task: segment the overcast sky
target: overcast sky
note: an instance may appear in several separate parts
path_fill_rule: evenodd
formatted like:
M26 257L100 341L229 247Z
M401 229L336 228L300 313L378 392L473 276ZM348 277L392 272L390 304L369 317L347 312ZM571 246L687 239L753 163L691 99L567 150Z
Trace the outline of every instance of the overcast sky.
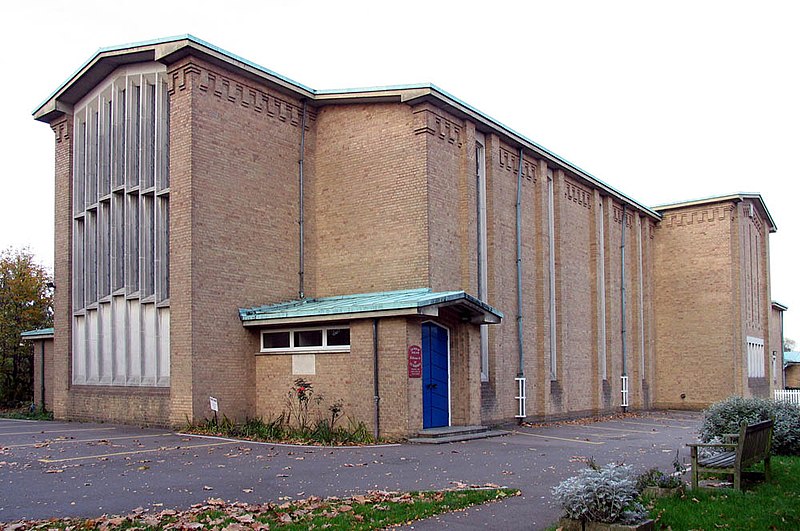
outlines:
M772 298L791 307L786 316L786 336L800 341L800 274L797 157L800 144L800 2L678 1L425 1L234 1L30 1L5 3L0 28L2 78L0 94L6 103L0 135L0 248L29 246L43 264L53 266L53 135L47 125L33 121L30 113L101 47L188 33L311 87L319 89L431 82L579 166L638 201L651 205L742 191L761 193L779 229L771 238Z

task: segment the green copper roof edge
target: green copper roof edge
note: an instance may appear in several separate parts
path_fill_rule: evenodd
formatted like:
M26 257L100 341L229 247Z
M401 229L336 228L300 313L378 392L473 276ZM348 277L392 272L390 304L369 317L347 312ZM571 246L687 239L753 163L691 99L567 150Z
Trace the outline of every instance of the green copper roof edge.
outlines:
M563 165L568 169L578 174L621 199L630 203L656 219L661 219L661 214L655 210L637 201L576 164L550 150L542 145L457 97L433 83L420 83L416 84L404 84L381 86L374 86L358 88L314 90L314 95L335 95L339 94L344 97L350 94L393 91L416 90L422 90L426 89L438 94L439 99L449 100L457 106L460 106L483 119L495 128L503 131L520 143L527 144Z
M27 337L38 336L54 335L54 328L45 328L43 329L38 329L25 331L20 334L23 338Z
M482 310L504 318L503 313L463 291L431 292L430 288L417 288L415 289L368 293L299 300L248 308L238 308L241 321L250 321L263 320L268 315L269 320L292 317L308 317L316 315L324 316L351 313L360 313L406 309L417 309L463 299ZM346 306L327 306L323 305L351 300L354 304Z
M340 94L344 96L361 92L396 91L427 89L439 99L448 100L456 106L460 106L484 120L491 126L504 132L517 141L539 151L608 192L644 211L657 219L661 219L661 214L637 201L580 167L499 121L432 83L402 84L361 88L335 89L316 90L251 61L189 34L175 36L101 48L33 111L34 116L63 89L73 81L80 72L104 53L119 51L129 48L156 45L183 40L187 40L216 52L282 81L314 96Z

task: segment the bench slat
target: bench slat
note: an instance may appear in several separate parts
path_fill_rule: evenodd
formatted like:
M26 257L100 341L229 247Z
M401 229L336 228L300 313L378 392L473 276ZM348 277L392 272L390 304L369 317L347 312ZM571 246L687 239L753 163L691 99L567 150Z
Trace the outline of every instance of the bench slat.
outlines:
M698 462L700 466L709 467L730 467L734 465L736 457L735 453L731 452L730 453L726 453L712 456L708 458L700 460Z

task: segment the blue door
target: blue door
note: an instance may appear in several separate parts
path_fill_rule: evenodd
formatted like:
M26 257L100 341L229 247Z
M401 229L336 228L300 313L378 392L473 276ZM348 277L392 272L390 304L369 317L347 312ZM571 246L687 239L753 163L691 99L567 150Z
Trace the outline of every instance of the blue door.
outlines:
M423 323L422 328L422 354L423 376L422 380L423 402L423 429L447 426L449 425L449 405L448 330L433 323Z

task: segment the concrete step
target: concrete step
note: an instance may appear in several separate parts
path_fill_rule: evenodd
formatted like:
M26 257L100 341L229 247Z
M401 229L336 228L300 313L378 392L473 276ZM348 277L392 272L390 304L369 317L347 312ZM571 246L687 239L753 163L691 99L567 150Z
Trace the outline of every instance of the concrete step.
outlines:
M416 444L441 444L493 437L503 436L509 433L501 430L491 430L487 427L477 426L463 427L437 428L437 431L427 430L418 433L417 437L410 438L408 442ZM454 428L463 428L461 429L452 429Z

